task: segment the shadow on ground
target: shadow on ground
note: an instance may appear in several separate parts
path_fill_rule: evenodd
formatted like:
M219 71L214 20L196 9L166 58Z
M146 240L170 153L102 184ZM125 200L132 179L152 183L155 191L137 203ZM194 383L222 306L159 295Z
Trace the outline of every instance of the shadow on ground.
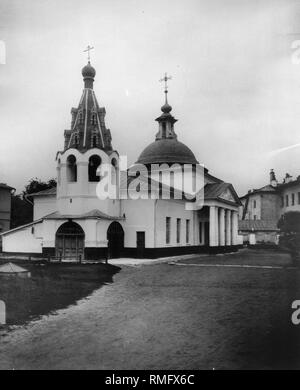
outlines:
M20 325L38 317L66 307L89 295L96 289L108 283L112 283L114 274L120 270L118 267L105 264L60 264L24 263L22 264L18 263L31 272L31 277L27 278L16 276L0 276L0 299L6 303L6 315L7 325Z

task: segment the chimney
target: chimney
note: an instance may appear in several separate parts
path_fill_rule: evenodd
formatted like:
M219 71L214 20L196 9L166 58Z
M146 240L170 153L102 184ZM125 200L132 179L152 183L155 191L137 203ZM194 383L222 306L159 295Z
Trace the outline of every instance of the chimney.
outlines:
M284 183L288 183L292 181L292 176L288 173L287 172L284 180Z
M277 182L276 176L273 168L272 170L271 168L270 173L270 185L274 187L276 187L278 183Z

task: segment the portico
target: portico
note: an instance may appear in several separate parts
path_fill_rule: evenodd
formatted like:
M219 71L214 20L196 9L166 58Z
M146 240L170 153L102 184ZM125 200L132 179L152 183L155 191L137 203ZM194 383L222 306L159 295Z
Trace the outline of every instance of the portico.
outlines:
M236 239L238 232L238 211L220 206L214 205L209 206L209 245L213 247L218 246L225 246L237 245Z

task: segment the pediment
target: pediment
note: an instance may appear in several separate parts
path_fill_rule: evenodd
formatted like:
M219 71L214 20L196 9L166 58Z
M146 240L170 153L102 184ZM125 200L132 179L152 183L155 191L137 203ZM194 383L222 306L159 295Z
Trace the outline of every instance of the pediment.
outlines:
M233 202L236 202L236 198L234 193L233 192L230 188L226 188L219 196L220 199Z

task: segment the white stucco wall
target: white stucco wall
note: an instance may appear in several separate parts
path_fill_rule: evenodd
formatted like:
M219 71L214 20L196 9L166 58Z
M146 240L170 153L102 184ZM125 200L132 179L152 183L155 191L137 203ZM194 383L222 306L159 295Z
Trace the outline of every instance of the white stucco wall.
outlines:
M11 252L34 253L42 253L42 243L43 227L41 223L38 223L7 234L2 237L3 252Z
M141 231L145 231L145 248L154 248L154 210L155 200L147 200L139 199L133 200L129 199L127 200L123 200L122 203L121 214L125 213L126 218L124 222L121 222L125 233L124 245L125 247L134 248L136 247L136 232Z
M300 183L298 184L292 186L292 187L284 189L281 194L284 198L284 207L281 208L281 214L283 214L290 211L300 211L300 205L298 199L298 193L300 193ZM295 203L296 204L292 205L292 194L294 194L295 199ZM289 200L289 206L286 206L286 196L288 196Z
M259 220L261 219L261 195L259 194L254 194L250 196L249 195L249 200L248 204L247 213L245 219L254 220L254 219ZM255 203L256 201L256 207L254 207Z
M69 149L63 153L58 153L58 164L57 169L58 175L57 198L57 210L62 214L78 215L97 209L107 214L115 216L119 216L120 202L116 200L109 199L103 200L99 199L97 192L101 186L102 183L106 183L107 179L101 179L101 184L97 182L89 182L88 173L88 168L89 158L94 155L100 156L102 162L100 168L100 173L104 163L105 164L110 164L113 159L118 160L118 154L115 152L109 155L102 150L95 148L81 154L77 149ZM77 182L68 182L67 177L67 159L71 154L76 158L77 172Z
M108 220L93 219L79 220L73 219L73 221L79 225L83 229L85 236L85 247L107 247L107 230L112 221ZM64 224L68 220L44 220L43 225L43 246L53 248L55 247L55 243L56 233L60 226ZM119 221L122 226L123 221ZM125 230L124 226L121 227Z
M57 211L56 195L52 195L54 196L36 196L34 199L34 209L33 214L34 220L37 220L53 212Z
M155 237L155 247L182 246L195 245L199 244L197 224L197 215L195 211L187 210L185 208L185 201L179 200L158 200L156 206L156 214ZM168 245L166 242L166 217L171 217L171 229L170 242ZM177 218L181 218L181 226L180 243L176 243ZM186 243L186 220L190 220L190 226L189 243Z

